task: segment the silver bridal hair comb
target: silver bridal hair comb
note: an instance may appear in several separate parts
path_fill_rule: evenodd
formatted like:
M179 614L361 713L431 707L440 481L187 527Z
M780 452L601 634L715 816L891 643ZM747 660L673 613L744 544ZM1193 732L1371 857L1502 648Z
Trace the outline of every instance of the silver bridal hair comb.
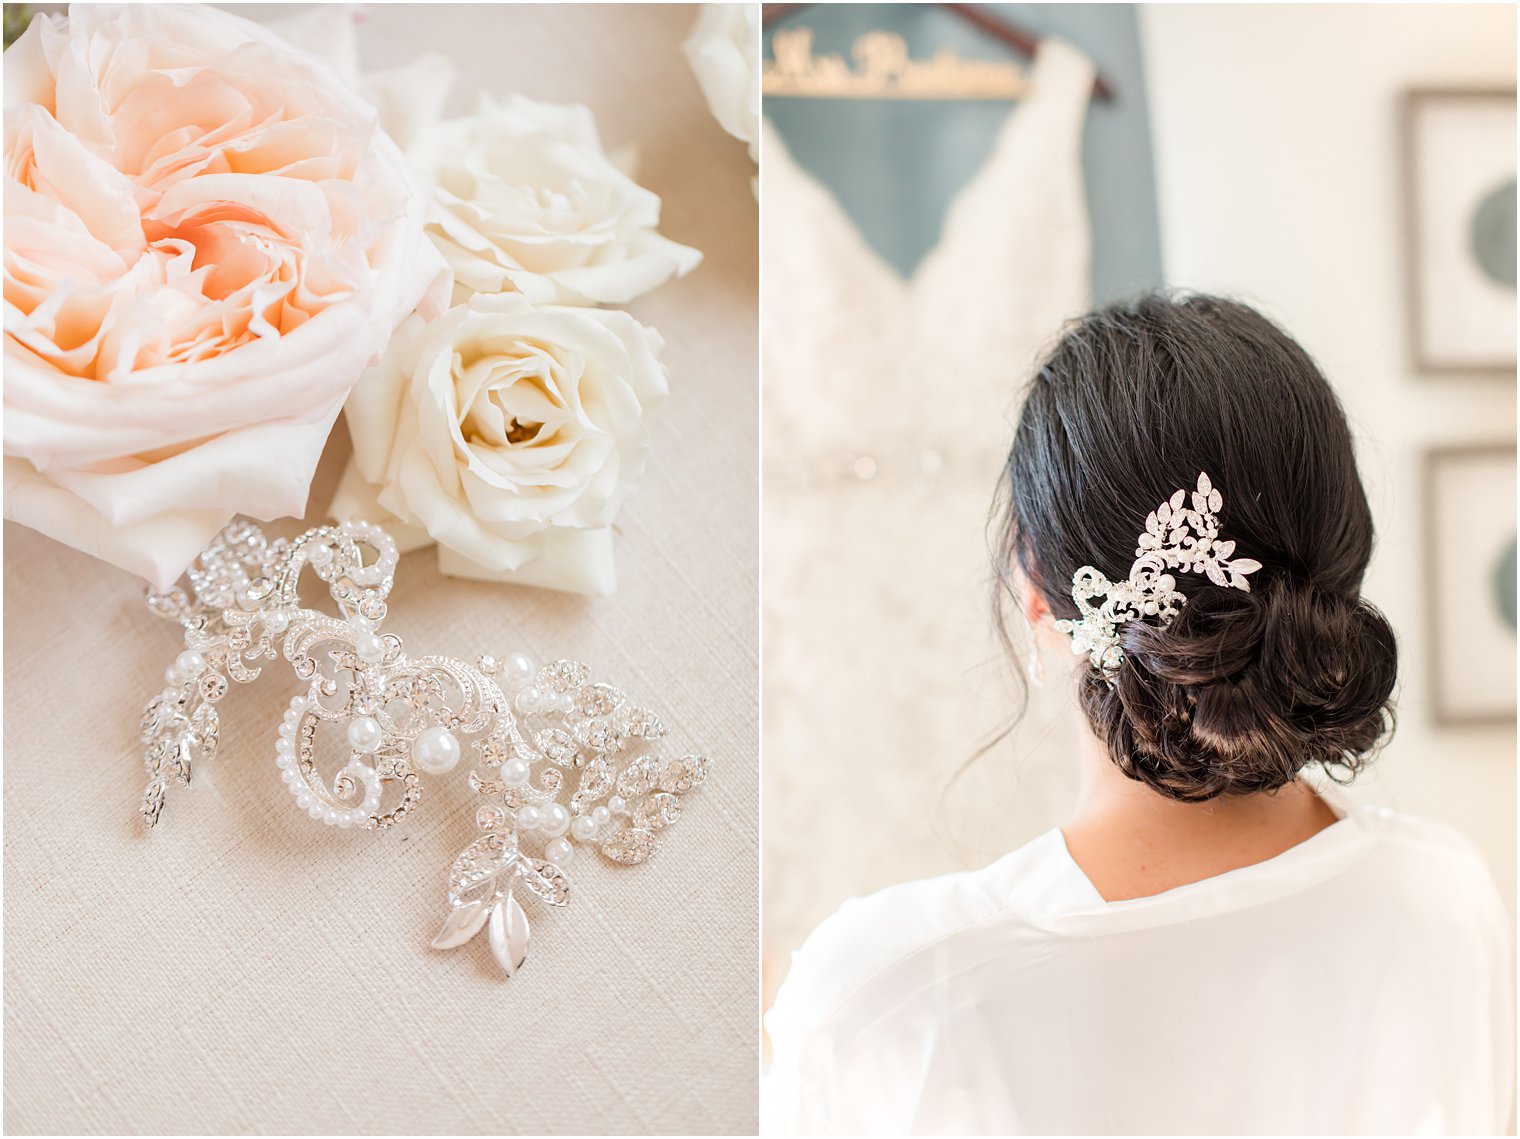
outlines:
M1126 580L1114 584L1093 566L1082 566L1073 575L1072 595L1081 617L1055 621L1055 628L1072 635L1072 650L1076 655L1088 654L1091 662L1111 683L1124 658L1117 630L1127 621L1156 617L1167 628L1186 601L1170 571L1203 573L1216 585L1250 592L1247 575L1261 569L1261 563L1250 558L1231 558L1237 543L1219 540L1219 515L1223 498L1206 473L1200 473L1188 509L1186 492L1180 489L1147 516L1145 530L1137 540L1136 556Z
M407 657L396 635L379 632L397 561L396 545L381 528L361 521L312 529L292 540L268 540L258 527L240 519L228 525L188 571L189 586L147 595L151 611L184 627L184 648L144 712L141 725L148 779L140 810L149 828L157 823L169 785L189 787L193 768L215 756L219 738L218 704L233 681L247 683L261 674L256 661L286 659L299 683L277 732L273 759L296 807L316 821L345 829L387 829L415 808L425 777L446 776L470 752L469 786L482 800L474 819L480 833L454 860L447 879L448 914L432 946L456 948L487 927L490 950L510 978L524 963L530 934L523 897L554 907L566 905L570 884L566 869L581 846L619 864L640 864L656 853L657 833L680 818L683 796L705 780L709 761L698 754L660 760L645 749L667 733L659 718L615 688L592 681L586 665L565 659L536 667L528 658L480 656L474 664L444 656ZM307 565L327 584L341 618L301 606L296 585ZM317 770L319 732L345 761L328 780Z

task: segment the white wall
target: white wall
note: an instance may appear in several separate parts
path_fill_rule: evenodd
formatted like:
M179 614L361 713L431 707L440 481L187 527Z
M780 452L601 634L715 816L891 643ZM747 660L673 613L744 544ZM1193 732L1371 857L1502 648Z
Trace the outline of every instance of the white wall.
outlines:
M1403 689L1397 735L1372 772L1359 781L1354 795L1452 822L1480 844L1512 909L1515 897L1516 737L1513 727L1437 731L1429 714L1423 600L1420 453L1434 443L1515 440L1514 381L1417 379L1406 346L1398 121L1399 95L1407 86L1515 85L1517 16L1512 5L1227 5L1146 6L1141 13L1167 279L1175 286L1231 293L1255 303L1290 330L1320 362L1348 406L1380 538L1365 593L1387 613L1400 637Z

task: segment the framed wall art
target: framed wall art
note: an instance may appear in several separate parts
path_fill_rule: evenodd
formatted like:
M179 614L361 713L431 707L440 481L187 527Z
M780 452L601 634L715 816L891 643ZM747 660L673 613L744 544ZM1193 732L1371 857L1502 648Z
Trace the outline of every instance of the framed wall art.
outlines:
M1408 325L1414 366L1421 375L1478 374L1514 377L1516 362L1516 94L1511 90L1413 90L1406 94L1403 106L1403 149L1407 226Z
M1516 451L1513 444L1442 447L1426 452L1424 476L1427 578L1425 596L1432 716L1442 726L1514 722L1516 714Z

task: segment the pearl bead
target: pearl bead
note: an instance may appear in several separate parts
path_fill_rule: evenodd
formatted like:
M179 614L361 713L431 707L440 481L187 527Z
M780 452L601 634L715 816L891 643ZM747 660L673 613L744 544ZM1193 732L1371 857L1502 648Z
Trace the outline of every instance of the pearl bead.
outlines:
M352 816L347 811L338 815L336 822L339 827L345 829L349 828L353 822Z
M545 855L548 861L559 866L563 866L571 862L575 852L573 847L566 839L558 838L545 845Z
M293 742L287 738L277 739L276 748L278 754L292 754L294 750Z
M310 547L308 553L308 560L315 567L324 567L331 563L334 555L332 547L324 543L317 543Z
M359 632L373 632L375 628L375 622L368 617L360 613L349 614L348 621L349 625L355 630Z
M419 769L430 774L442 774L454 769L461 756L461 749L458 739L450 731L440 726L434 726L423 731L414 741L412 747L412 757Z
M530 714L538 711L541 705L542 697L539 691L534 687L530 686L519 692L515 699L515 705L518 711L525 714Z
M557 803L552 803L543 808L540 828L543 833L553 838L558 838L566 833L570 825L570 817L566 808Z
M517 828L521 830L533 830L538 826L541 820L541 813L537 807L530 805L526 805L518 809L516 820Z
M530 775L530 767L528 762L517 757L504 763L500 769L502 782L509 787L520 787L527 783Z
M308 809L307 814L313 819L320 819L323 815L324 809L320 803L313 803Z
M198 676L206 667L206 662L201 653L191 650L186 650L177 657L175 667L187 678Z
M332 825L337 823L339 814L336 809L330 808L323 812L323 820L325 824Z
M524 654L516 653L508 656L502 666L502 674L509 689L516 690L529 686L537 672L533 660Z
M382 741L383 731L379 722L372 717L364 716L352 720L347 729L347 739L354 750L364 753L372 753L378 749Z
M283 610L274 610L266 613L263 619L266 630L272 634L282 634L289 626L289 617Z
M164 675L167 684L171 687L179 688L183 683L184 679L176 667L172 666L166 670Z
M606 809L612 814L621 813L625 810L626 806L624 799L621 796L615 795L610 797L606 805Z
M384 659L386 648L385 643L381 637L371 632L362 632L355 637L355 653L360 660L367 663L377 663Z
M312 803L313 797L308 791L302 791L295 796L298 807L305 809L310 807Z
M574 838L583 842L589 842L593 840L598 830L598 824L592 817L583 815L575 819L571 825L571 833Z
M289 769L292 765L294 761L293 756L288 752L281 752L277 754L276 764L278 768L282 770Z

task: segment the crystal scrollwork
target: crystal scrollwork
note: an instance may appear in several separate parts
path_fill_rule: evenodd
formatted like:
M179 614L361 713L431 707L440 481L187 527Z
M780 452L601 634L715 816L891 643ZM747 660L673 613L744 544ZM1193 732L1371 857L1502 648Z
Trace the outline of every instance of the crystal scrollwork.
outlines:
M288 703L275 744L275 763L296 807L319 821L345 830L393 826L418 804L425 778L449 774L470 754L469 786L481 799L474 817L479 834L456 858L448 875L448 914L432 945L443 950L461 945L486 928L491 951L509 977L524 963L530 934L524 899L557 908L570 897L566 867L583 846L618 864L639 864L656 852L658 833L681 817L682 798L706 778L709 760L696 754L661 760L648 749L667 732L659 717L614 687L594 682L585 664L561 660L536 667L524 658L483 656L473 663L445 656L407 657L397 636L380 631L397 561L396 546L380 528L361 522L312 529L293 540L268 540L257 527L239 520L223 530L187 573L189 586L148 595L149 609L184 626L185 647L143 714L142 737L148 781L140 809L149 827L157 824L170 786L190 786L192 771L217 753L219 723L216 706L231 685L256 680L265 662L285 658L301 686ZM302 606L297 586L307 566L326 584L338 611L335 616ZM343 762L329 778L319 765L319 735L337 733Z

